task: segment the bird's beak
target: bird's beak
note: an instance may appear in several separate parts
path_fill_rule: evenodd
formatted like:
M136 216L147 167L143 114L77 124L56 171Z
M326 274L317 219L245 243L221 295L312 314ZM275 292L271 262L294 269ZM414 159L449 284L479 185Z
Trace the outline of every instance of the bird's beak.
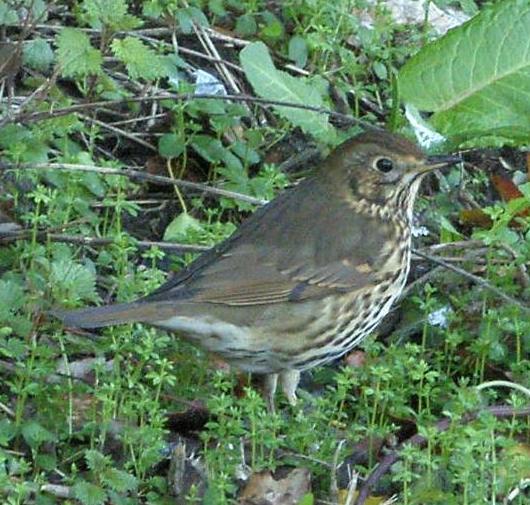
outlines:
M460 155L434 155L428 157L424 166L425 171L431 171L440 168L453 165L463 161Z

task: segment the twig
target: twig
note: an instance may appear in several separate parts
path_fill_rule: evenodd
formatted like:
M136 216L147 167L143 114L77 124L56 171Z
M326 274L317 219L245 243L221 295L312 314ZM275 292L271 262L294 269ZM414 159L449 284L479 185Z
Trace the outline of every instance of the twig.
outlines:
M338 443L334 453L331 471L330 480L330 497L332 501L335 505L339 505L339 491L337 479L337 474L339 466L339 456L342 449L345 443L345 439L341 439Z
M0 410L2 410L8 415L12 418L15 418L16 416L15 412L6 405L4 403L0 402Z
M68 486L51 484L43 484L40 489L41 492L46 492L55 496L59 498L73 498L73 493L72 488Z
M134 142L155 152L158 152L158 149L150 143L144 140L133 134L99 120L82 115L79 116L84 120L96 124L101 127L126 138Z
M353 504L354 496L357 486L359 475L358 473L354 471L351 476L350 481L348 485L348 489L344 505L351 505Z
M150 174L136 169L126 169L126 170L77 164L55 163L27 163L21 164L5 163L0 160L0 170L49 169L57 169L87 172L94 172L106 175L115 175L127 177L133 180L143 180L152 182L163 185L176 185L194 190L213 194L224 197L232 198L256 205L264 205L267 201L231 191L213 187L198 183L162 176Z
M400 443L396 450L384 457L368 477L362 486L356 501L354 505L364 505L373 487L379 480L400 458L400 450L406 445L411 445L421 447L425 446L427 442L427 438L419 434L417 434ZM495 417L500 418L518 416L526 416L530 415L530 406L520 409L516 409L506 405L495 405L473 412L464 415L459 422L466 424L474 420L483 412L487 412ZM435 428L440 432L446 431L451 425L453 421L451 418L443 418L435 424Z
M517 306L526 311L530 311L530 307L522 303L518 300L508 295L501 290L484 279L468 272L441 259L417 250L413 250L414 254L431 262L437 264L462 276L482 287L494 293L501 298L506 301Z
M193 22L193 28L197 37L206 51L211 56L220 60L221 58L207 31L201 26ZM223 62L219 62L214 64L220 74L224 77L226 81L234 93L239 94L241 90L234 78Z
M106 107L140 102L145 103L153 101L171 100L178 101L191 101L199 99L214 100L222 100L253 103L264 105L280 106L310 111L331 116L351 124L358 124L366 128L371 129L380 130L381 129L367 122L346 114L339 113L323 107L317 107L284 101L278 100L272 100L246 95L223 95L201 94L180 94L164 93L158 95L135 97L131 97L115 100L101 101L77 104L69 107L59 108L49 111L36 112L24 114L18 114L11 117L9 122L16 123L25 123L37 121L101 107Z
M105 238L99 238L80 236L49 233L43 231L38 233L38 238L42 238L55 242L66 243L89 246L106 246L115 243L115 239ZM183 253L203 253L211 248L207 246L194 245L166 242L135 240L134 243L139 249L148 249L152 247L157 247L162 250ZM12 242L18 240L26 239L32 232L31 230L20 230L16 232L9 232L0 237L0 243Z

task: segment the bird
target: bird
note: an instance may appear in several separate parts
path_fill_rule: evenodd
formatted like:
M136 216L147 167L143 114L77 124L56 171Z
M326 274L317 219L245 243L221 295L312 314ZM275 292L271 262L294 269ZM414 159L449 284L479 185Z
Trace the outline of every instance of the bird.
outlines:
M370 129L342 143L302 181L285 190L246 219L232 235L200 256L152 293L133 302L54 312L67 326L91 329L124 323L139 322L178 333L241 370L262 376L268 407L274 411L274 396L279 382L289 403L294 405L301 372L337 359L356 346L375 329L400 295L405 285L410 267L413 208L422 178L435 169L457 163L461 158L453 155L426 156L415 144L403 136L380 129Z

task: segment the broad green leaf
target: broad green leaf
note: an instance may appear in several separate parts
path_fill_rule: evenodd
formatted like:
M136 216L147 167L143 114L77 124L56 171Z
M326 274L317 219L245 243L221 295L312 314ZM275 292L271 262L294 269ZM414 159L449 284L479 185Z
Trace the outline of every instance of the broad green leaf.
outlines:
M315 107L323 107L323 103L318 90L302 81L276 69L266 46L261 42L256 42L249 45L241 51L240 58L242 66L248 79L259 96L271 100L288 102L301 105L309 105ZM278 113L313 136L328 143L333 143L335 136L335 131L329 123L327 115L311 111L283 106L274 106Z
M195 135L191 144L192 148L202 157L210 163L224 163L224 165L232 169L242 171L243 167L240 160L227 148L223 145L221 141L206 135Z
M255 17L253 14L243 14L242 16L238 17L235 26L235 30L238 35L243 37L248 36L254 35L257 31L257 25Z
M302 68L306 65L308 57L308 49L307 44L304 38L299 35L295 35L290 39L288 49L288 54L289 58L298 66Z
M163 239L166 241L175 241L182 240L185 236L190 230L194 230L198 231L202 230L202 226L200 222L188 214L183 212L172 221L167 227L164 233Z
M161 136L158 143L159 154L165 158L175 158L179 156L184 152L185 144L181 136L174 133L168 133Z
M484 143L484 139L516 143L528 143L530 135L530 38L527 33L530 22L530 2L526 0L505 0L485 9L465 24L449 32L443 37L425 47L402 68L399 77L402 99L421 110L434 113L431 119L433 126L455 143Z

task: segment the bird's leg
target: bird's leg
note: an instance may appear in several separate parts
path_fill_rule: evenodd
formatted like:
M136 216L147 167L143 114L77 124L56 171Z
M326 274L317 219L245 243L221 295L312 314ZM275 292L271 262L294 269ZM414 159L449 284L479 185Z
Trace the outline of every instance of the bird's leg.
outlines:
M296 370L289 370L287 371L281 372L279 376L282 389L290 405L294 406L297 401L296 392L300 379L300 371Z
M274 400L275 394L277 387L279 374L267 374L263 376L262 385L263 394L265 398L269 412L273 414L275 413L275 405Z

